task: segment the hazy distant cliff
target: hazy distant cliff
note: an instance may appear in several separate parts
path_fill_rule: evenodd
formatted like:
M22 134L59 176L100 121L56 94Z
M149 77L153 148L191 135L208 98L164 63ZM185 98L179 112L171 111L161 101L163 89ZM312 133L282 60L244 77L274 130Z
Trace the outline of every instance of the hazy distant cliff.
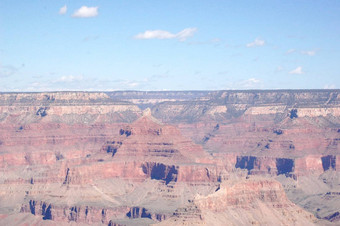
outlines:
M69 106L67 111L71 113L73 110L79 114L77 106L96 106L103 110L105 114L111 108L116 111L136 111L145 109L147 107L151 108L154 116L161 118L173 117L177 120L195 121L197 116L210 115L219 115L224 118L233 117L238 117L243 114L279 114L284 112L289 109L298 108L298 113L303 116L314 116L332 114L339 115L337 109L340 105L340 90L334 90L267 90L265 91L163 91L128 91L106 92L60 92L38 93L0 93L0 106L2 106L2 112L7 111L14 110L13 106L20 107L40 107L44 108L46 113L54 113L55 109L62 111L62 106Z

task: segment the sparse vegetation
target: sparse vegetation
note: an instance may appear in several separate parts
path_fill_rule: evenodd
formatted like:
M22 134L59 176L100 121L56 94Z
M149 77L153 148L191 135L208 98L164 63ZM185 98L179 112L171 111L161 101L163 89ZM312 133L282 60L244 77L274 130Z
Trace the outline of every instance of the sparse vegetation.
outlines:
M291 119L298 118L297 109L292 109L289 114L289 116Z
M36 113L36 115L43 117L45 117L47 114L47 108L45 107L40 107Z
M280 129L275 129L273 132L278 135L282 135L283 133L284 132Z

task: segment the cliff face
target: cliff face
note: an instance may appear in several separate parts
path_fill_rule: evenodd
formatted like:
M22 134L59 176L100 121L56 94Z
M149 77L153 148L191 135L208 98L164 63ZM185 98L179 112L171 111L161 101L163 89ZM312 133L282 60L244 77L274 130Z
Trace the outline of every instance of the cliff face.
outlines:
M317 219L294 204L298 204L314 214L317 218L338 222L339 194L340 144L340 90L274 91L201 91L165 92L108 92L0 93L0 168L2 173L0 188L0 224L5 224L13 220L11 216L17 214L18 223L36 223L40 221L58 222L99 223L110 225L128 225L135 221L141 224L161 223L167 225L188 223L218 225L227 222L234 224L293 223L320 223ZM262 211L277 217L260 217ZM27 212L37 217L31 218L24 217ZM315 185L314 194L307 189ZM300 200L297 194L305 198ZM250 217L242 219L244 214Z

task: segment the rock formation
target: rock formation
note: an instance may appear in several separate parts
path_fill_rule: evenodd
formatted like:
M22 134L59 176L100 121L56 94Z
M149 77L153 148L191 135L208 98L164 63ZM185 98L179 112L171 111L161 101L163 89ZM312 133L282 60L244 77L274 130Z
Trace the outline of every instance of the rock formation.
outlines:
M40 93L0 93L0 225L48 224L55 225L65 224L144 225L245 225L256 224L263 225L284 224L289 225L336 224L340 223L340 174L340 90L280 90L276 91L194 91L172 92L62 92Z

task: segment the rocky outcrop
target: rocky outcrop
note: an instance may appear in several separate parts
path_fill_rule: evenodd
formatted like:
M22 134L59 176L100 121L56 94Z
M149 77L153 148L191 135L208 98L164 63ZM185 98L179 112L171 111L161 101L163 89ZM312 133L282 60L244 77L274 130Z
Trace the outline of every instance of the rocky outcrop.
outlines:
M108 207L82 206L65 206L50 204L43 201L29 200L28 204L23 204L21 208L20 212L29 212L34 215L41 216L43 220L51 220L59 222L71 222L73 221L79 223L88 223L88 224L100 222L104 224L109 224L110 218L113 217L123 217L129 209L128 207L120 207L116 208Z
M220 211L224 211L227 207L231 206L235 206L239 208L248 208L256 204L256 200L264 202L274 208L285 208L289 206L289 205L293 206L293 204L289 202L281 185L279 182L272 180L267 180L254 178L254 179L245 180L231 184L230 183L222 184L219 190L212 194L207 197L198 197L196 203L201 209L205 209L219 212Z
M213 193L206 196L197 195L194 200L189 200L185 207L178 208L172 217L158 225L186 225L194 222L195 225L246 225L267 223L270 224L280 224L284 222L292 224L305 224L312 225L318 221L313 215L296 206L288 200L280 183L276 181L268 179L261 179L256 176L246 180L245 179L237 181L230 180L226 183L222 183L220 187Z

